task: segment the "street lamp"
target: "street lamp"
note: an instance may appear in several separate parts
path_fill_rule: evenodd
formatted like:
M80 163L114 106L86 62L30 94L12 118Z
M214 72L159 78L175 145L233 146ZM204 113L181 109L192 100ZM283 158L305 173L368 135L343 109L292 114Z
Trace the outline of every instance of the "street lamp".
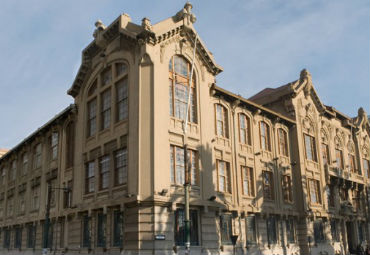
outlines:
M48 245L49 239L48 241L49 236L50 218L50 212L51 196L51 192L54 188L54 190L60 189L58 190L63 190L66 192L71 192L71 188L65 187L67 188L59 188L57 187L53 188L50 181L48 181L46 208L45 219L44 228L43 245L43 249L42 254L47 254Z

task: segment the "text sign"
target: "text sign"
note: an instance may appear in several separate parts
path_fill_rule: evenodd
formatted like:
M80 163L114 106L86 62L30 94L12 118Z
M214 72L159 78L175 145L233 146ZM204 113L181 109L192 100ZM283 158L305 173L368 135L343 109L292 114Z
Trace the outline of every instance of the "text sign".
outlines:
M165 240L166 238L167 237L163 234L158 234L156 235L155 236L155 240Z

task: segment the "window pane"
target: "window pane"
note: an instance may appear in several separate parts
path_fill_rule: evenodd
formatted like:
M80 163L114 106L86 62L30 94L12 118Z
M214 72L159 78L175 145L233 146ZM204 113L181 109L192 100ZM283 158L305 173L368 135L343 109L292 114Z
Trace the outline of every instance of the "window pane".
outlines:
M185 217L184 210L182 209L177 209L175 212L175 231L174 229L175 237L175 244L180 246L184 246L185 244ZM198 211L196 210L190 210L190 227L191 245L194 246L198 246L199 244L199 232L198 215Z
M232 220L231 215L227 214L225 214L220 216L220 222L221 240L222 244L227 245L231 245L232 243L231 239L232 231Z
M246 226L247 232L246 230L247 240L247 244L252 244L256 243L256 239L255 222L255 216L247 216L246 219Z
M277 242L277 238L276 219L273 217L269 217L266 221L267 227L267 231L268 243L271 244L276 244Z
M128 91L127 78L122 80L117 83L117 119L118 121L129 118L128 117Z
M105 156L101 159L100 164L100 189L103 189L108 188L109 184L109 174L110 164L110 160L109 156Z

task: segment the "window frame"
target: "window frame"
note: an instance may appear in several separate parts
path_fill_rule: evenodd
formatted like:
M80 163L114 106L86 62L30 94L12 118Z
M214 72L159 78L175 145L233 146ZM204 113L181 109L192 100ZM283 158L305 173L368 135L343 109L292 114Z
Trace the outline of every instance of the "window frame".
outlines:
M97 97L95 97L93 98L87 102L87 137L92 137L96 135L97 131Z
M170 143L170 167L171 185L184 185L185 181L185 173L184 152L184 148ZM190 168L190 184L193 186L199 186L199 156L198 151L189 148L187 149L188 157L188 164ZM181 152L181 156L179 162L177 159L178 152ZM183 176L183 183L180 182ZM180 172L180 180L178 178ZM176 163L182 163L180 165ZM182 170L183 168L183 172L181 172Z
M321 143L321 149L322 157L322 161L324 166L326 165L330 165L330 154L329 145L325 143Z
M280 156L281 155L287 157L289 157L289 152L288 139L288 135L287 131L286 131L282 128L278 128L278 142L279 146L278 147Z
M216 160L217 172L217 188L218 192L232 194L231 172L230 167L230 163L226 161L218 159ZM223 177L225 181L224 184L225 189L223 190L220 189L220 167L220 163L225 164L225 174L221 176L222 177Z
M96 191L95 182L96 184L95 177L95 161L93 160L85 163L85 194L95 193L94 192ZM90 168L91 164L93 167L92 172L89 171L91 170Z
M100 119L101 117L100 124L100 130L102 131L110 128L111 127L112 119L111 114L112 116L112 96L111 89L110 87L100 93L100 107L101 105L100 114ZM107 99L107 103L106 101Z
M270 201L274 201L275 200L274 183L274 173L271 171L267 170L263 170L262 173L263 191L263 198ZM268 174L269 176L270 184L267 184L265 181L265 174ZM271 195L267 196L266 195L266 191L265 187L268 187L269 193Z
M229 126L228 112L227 108L223 105L219 103L216 103L215 106L215 126L216 136L221 137L227 139L229 139ZM222 110L221 111L221 116L218 115L218 109ZM219 130L219 125L218 127L219 122L221 125L221 130ZM221 119L218 118L220 117Z
M285 175L282 175L282 189L283 201L286 203L293 203L293 193L292 180L291 175L287 174L283 174Z
M335 149L336 161L336 166L339 170L340 169L344 170L344 165L343 150L339 148L337 148Z
M308 181L309 194L310 202L315 205L321 205L322 203L321 190L320 181L318 180L309 178ZM313 201L313 198L312 194L315 194L315 200L317 201Z
M254 197L255 195L254 173L254 171L252 167L241 165L242 186L242 191L244 196L250 197ZM247 183L248 191L246 192L245 188L245 184Z
M259 123L259 128L260 146L261 150L271 152L271 141L270 126L266 121L262 120Z
M305 133L304 134L305 156L306 160L307 160L318 163L317 162L317 156L316 141L315 137L309 134ZM311 154L311 158L309 158L309 154L310 156ZM307 143L309 140L309 144ZM310 154L309 153L310 151Z
M266 220L267 239L269 245L274 245L278 244L279 238L278 229L278 225L277 227L278 222L275 216L269 216ZM269 229L271 228L268 226L273 226L273 229Z
M239 135L239 141L241 144L250 145L251 145L251 134L250 119L247 115L243 113L239 113L238 116ZM245 124L244 122L245 127L243 128L241 124L242 124L242 119L244 119ZM242 137L244 137L244 142L242 138ZM243 136L241 135L244 134Z
M184 222L185 218L185 213L183 208L179 208L174 211L174 242L176 246L185 246L185 226ZM189 210L190 218L190 238L191 246L200 246L201 244L200 231L200 217L199 210L195 209L191 209ZM183 226L183 233L181 233L180 227ZM194 223L195 221L196 219L196 224ZM191 240L193 239L191 238L195 239L197 240Z

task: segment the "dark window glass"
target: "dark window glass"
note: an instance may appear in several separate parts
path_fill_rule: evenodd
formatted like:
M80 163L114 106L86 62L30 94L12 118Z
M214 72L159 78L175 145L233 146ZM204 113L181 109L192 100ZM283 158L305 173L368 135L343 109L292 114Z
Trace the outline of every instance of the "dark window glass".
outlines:
M339 234L337 226L337 221L333 219L330 222L331 230L332 240L337 242L341 241L340 240Z
M97 246L100 247L105 247L106 245L106 215L102 213L99 213L97 217Z
M4 229L4 234L3 247L6 248L10 248L10 229Z
M263 171L262 176L263 174L263 194L265 199L274 200L274 194L273 177L273 173L269 171Z
M232 231L232 218L230 214L225 214L220 216L220 222L221 240L222 244L229 245L233 244L232 243L231 239Z
M323 224L322 219L318 219L313 222L314 227L314 237L315 243L320 243L324 242L325 238L324 237L324 228Z
M175 241L176 245L180 246L184 246L185 244L185 217L184 210L182 209L177 209L175 213ZM196 210L190 210L190 233L191 239L190 241L192 246L198 246L199 244L199 232L198 215L198 211Z
M113 246L120 247L122 246L122 239L123 229L122 231L123 223L123 214L121 211L117 210L115 210L113 214Z
M325 165L329 164L330 160L329 152L329 148L327 144L323 144L321 145L322 157L323 161L323 165Z
M22 228L20 227L16 227L14 231L15 232L14 235L14 248L21 248L22 236Z
M276 244L277 242L277 234L276 221L275 217L271 216L266 220L267 230L268 245L269 244Z
M305 134L304 135L305 146L306 158L309 160L317 162L316 147L315 138L312 136Z
M294 243L295 241L294 223L294 220L293 219L289 219L285 221L286 223L286 227L287 239L288 243Z
M83 230L82 243L82 247L86 247L90 248L91 243L90 232L90 217L87 215L86 214L83 218Z
M36 226L34 225L28 225L27 228L27 248L35 248L36 236Z
M255 221L255 217L254 215L252 216L247 216L246 219L246 236L247 244L252 244L256 243L256 230Z

